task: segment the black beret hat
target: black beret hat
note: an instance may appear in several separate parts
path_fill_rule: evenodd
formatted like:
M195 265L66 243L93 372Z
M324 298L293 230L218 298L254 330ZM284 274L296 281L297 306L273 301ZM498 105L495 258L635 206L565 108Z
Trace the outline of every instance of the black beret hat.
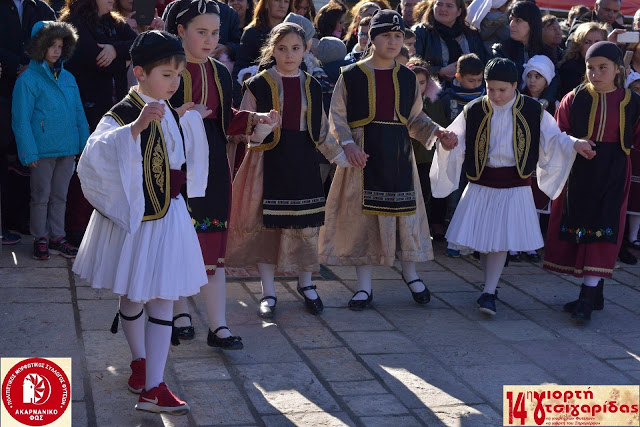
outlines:
M151 30L139 34L134 41L130 49L130 54L133 66L142 66L175 55L185 55L181 40L177 37L165 31Z
M518 82L518 72L516 64L511 60L504 58L492 58L486 65L484 73L484 80L495 80L513 83Z

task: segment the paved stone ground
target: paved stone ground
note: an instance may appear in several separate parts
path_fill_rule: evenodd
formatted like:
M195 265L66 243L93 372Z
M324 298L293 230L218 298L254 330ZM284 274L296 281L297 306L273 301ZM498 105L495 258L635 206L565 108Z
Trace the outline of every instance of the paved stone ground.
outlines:
M96 291L71 273L71 262L57 256L43 263L30 258L30 242L13 247L5 247L0 260L0 310L3 326L0 333L0 355L7 357L73 357L73 425L124 426L290 425L437 426L480 426L501 425L503 384L639 384L640 372L640 266L623 266L605 286L606 310L594 313L590 326L575 326L561 310L562 303L577 297L580 280L546 272L538 265L527 263L509 265L502 278L497 316L489 319L477 311L475 301L480 292L481 272L474 258L449 259L444 256L444 247L436 244L436 261L419 265L419 273L434 294L431 303L424 307L414 304L397 268L374 268L374 307L364 312L352 312L345 307L355 288L355 269L340 267L322 271L325 280L316 281L326 309L318 318L305 313L293 280L278 281L279 302L276 323L264 322L255 315L261 284L244 276L228 283L228 322L233 331L243 337L245 350L227 353L207 347L204 308L200 296L190 299L197 331L196 340L171 348L165 379L172 389L191 404L192 412L185 417L158 416L133 410L137 398L126 390L130 354L123 333L113 335L108 331L118 302L110 292Z

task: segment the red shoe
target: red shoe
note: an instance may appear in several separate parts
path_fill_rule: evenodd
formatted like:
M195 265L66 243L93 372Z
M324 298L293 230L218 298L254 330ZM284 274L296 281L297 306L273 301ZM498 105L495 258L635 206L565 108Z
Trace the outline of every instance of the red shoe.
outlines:
M190 409L189 405L175 396L168 388L165 383L160 383L159 386L155 387L148 391L143 391L140 396L138 402L134 409L156 413L164 412L174 415L184 415L188 413Z
M146 375L146 360L143 358L136 360L132 361L130 365L132 373L128 381L128 388L132 393L139 394L144 390Z

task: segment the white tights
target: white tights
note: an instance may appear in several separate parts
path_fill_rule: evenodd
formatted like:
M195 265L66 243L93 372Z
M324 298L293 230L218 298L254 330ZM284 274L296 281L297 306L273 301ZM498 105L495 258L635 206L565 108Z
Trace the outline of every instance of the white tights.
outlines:
M276 296L274 279L276 266L272 264L257 263L257 264L261 279L263 297L268 296ZM301 288L311 285L312 272L298 272L298 279ZM305 290L304 293L307 298L314 299L318 298L317 292L314 290ZM271 307L276 303L271 299L267 299L266 301Z
M364 265L362 266L356 266L356 271L358 283L358 290L362 290L367 292L367 295L363 292L358 293L352 298L355 300L366 300L371 293L372 287L372 265ZM415 262L405 261L401 261L402 269L402 275L407 282L409 282L419 278L419 277L416 271L416 266ZM425 285L421 282L416 282L409 285L413 292L421 292L425 289Z
M146 358L146 365L145 390L149 390L159 385L163 380L163 376L169 349L172 330L171 326L162 325L146 321L144 314L134 321L121 320L121 324L132 353L132 359ZM173 314L173 301L159 299L151 300L144 304L131 301L125 296L120 296L120 311L126 316L131 317L136 315L142 311L144 306L146 313L149 317L171 322Z
M490 294L495 294L496 289L503 270L507 255L506 251L502 252L492 252L484 254L480 254L480 260L484 276L484 280L485 282L483 292Z

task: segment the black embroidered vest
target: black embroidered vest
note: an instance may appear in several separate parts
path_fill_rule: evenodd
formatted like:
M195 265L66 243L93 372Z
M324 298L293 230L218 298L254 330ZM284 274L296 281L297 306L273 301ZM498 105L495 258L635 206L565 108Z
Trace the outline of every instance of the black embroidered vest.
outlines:
M168 155L162 130L159 122L155 119L140 135L141 144L143 179L143 188L145 203L145 208L142 221L157 220L165 216L170 204L170 172ZM128 94L105 115L113 118L121 127L133 122L137 119L145 103L135 91L131 90ZM179 127L179 116L171 107L170 109Z
M358 62L345 67L341 70L347 92L346 108L348 125L352 128L364 126L371 122L375 116L376 97L374 72L362 62ZM414 102L417 82L415 74L410 70L397 62L392 74L395 97L394 102L396 114L401 123L406 124Z
M267 70L265 70L246 81L243 87L243 92L248 89L253 95L256 100L257 106L256 111L260 113L268 113L272 108L282 114L279 97L279 93L276 81L272 77ZM306 119L307 129L312 140L317 146L320 138L320 133L323 109L322 89L320 83L308 73L301 71L305 76L305 95L307 103ZM274 131L265 138L262 144L251 149L259 151L269 150L273 148L279 143L281 131L279 126Z
M516 163L516 168L521 178L527 178L534 172L538 159L540 132L540 127L543 111L541 104L533 99L516 92L516 99L512 105L513 128L513 145ZM488 158L493 110L487 95L471 101L463 110L466 120L466 132L465 171L469 180L476 181L480 178L485 167Z
M570 112L570 124L573 136L583 139L592 139L596 112L598 104L598 94L589 84L582 84L574 90L575 97L572 104ZM625 95L623 100L620 105L620 142L622 150L628 155L633 144L633 130L640 113L640 96L628 89L625 89ZM603 142L614 142L612 141L600 141Z
M214 69L214 77L220 102L220 117L224 134L226 134L231 117L232 105L232 78L227 68L223 64L212 58L208 57ZM179 107L185 103L192 102L192 85L191 74L185 69L182 74L181 84L175 94L171 98L171 105L176 108Z

